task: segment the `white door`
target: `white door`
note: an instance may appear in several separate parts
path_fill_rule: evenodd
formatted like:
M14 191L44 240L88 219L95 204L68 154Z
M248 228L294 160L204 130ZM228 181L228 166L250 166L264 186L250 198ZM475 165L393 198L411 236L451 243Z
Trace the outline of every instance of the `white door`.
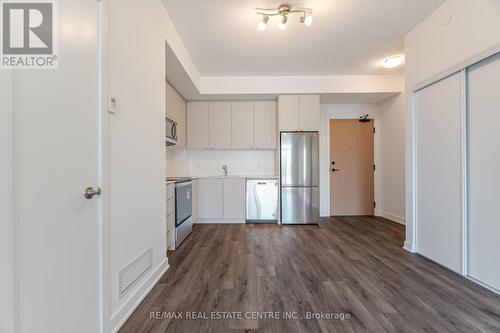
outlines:
M498 201L500 197L500 156L497 151L500 144L500 120L499 116L500 106L500 54L495 57L484 61L470 68L468 72L468 142L469 176L468 186L469 194L468 220L469 254L469 275L474 278L500 291L500 266L498 262L498 256L500 252L500 206Z
M256 101L254 104L254 125L255 149L276 149L276 143L277 139L276 134L276 102L272 101Z
M210 148L215 149L231 149L231 102L209 102L210 144Z
M417 166L417 252L438 263L458 273L462 273L462 146L461 141L462 95L461 74L455 74L419 91L415 94Z
M231 123L232 121L231 130L231 145L232 149L252 149L254 146L254 102L240 101L242 102L231 102Z
M15 171L14 194L16 218L15 245L15 310L17 314L18 332L25 333L65 332L80 333L98 332L100 311L99 262L100 196L88 200L82 196L87 185L96 188L100 185L99 144L98 65L98 2L85 0L56 1L59 15L59 70L22 70L14 73L14 133Z

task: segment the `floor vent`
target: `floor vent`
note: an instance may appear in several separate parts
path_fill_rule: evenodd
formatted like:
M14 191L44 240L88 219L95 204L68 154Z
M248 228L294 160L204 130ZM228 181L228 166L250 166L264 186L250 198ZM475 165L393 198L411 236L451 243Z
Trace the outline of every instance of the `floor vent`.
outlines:
M124 295L128 290L152 265L152 248L150 248L147 250L123 269L119 273L119 289L120 297Z

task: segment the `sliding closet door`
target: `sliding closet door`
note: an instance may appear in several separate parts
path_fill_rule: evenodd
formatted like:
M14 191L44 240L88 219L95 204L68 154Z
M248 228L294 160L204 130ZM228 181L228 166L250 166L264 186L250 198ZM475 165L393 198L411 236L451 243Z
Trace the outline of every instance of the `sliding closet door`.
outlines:
M500 147L500 56L498 55L469 68L468 73L468 141L469 175L468 187L469 191L469 225L468 229L469 249L469 275L473 278L495 288L500 290L500 157L499 151Z
M416 92L415 98L416 136L417 208L416 212L417 228L417 252L422 255L454 271L461 273L462 269L462 147L461 141L462 125L462 85L461 74L457 73Z

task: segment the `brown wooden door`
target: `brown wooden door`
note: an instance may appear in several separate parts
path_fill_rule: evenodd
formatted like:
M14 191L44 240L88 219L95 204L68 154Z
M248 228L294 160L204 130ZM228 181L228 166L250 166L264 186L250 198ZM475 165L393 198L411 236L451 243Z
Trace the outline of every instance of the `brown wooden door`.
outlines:
M357 215L374 215L374 129L373 120L364 123L357 120L342 120L330 120L330 176L330 210L332 216Z

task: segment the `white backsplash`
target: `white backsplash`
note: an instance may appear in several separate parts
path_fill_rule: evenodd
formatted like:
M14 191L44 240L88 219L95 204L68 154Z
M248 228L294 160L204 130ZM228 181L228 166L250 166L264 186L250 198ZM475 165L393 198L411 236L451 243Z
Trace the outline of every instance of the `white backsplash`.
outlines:
M189 152L185 149L174 147L167 147L166 152L166 175L172 177L184 177L189 176Z
M219 175L223 175L224 172L221 166L226 165L228 166L229 175L275 175L275 150L211 150L209 151L190 151L189 166L190 164L190 176L194 177L198 176Z

